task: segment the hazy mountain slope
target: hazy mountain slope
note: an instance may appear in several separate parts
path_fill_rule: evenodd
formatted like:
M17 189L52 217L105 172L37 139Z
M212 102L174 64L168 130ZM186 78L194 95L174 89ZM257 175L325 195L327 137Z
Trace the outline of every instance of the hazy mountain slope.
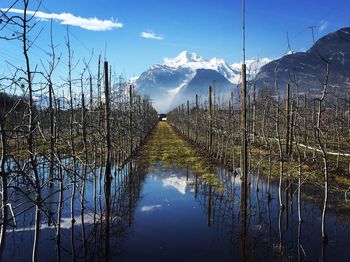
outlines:
M330 85L344 91L349 86L350 66L350 28L344 28L321 38L307 51L287 55L279 59L272 61L261 68L258 78L258 87L267 86L273 87L275 82L275 75L280 89L283 91L284 87L287 83L298 83L300 93L307 91L312 95L318 95L322 88L322 83L325 79L327 64L326 60L329 63L330 75L329 81Z
M224 95L229 96L230 93L234 86L229 80L215 70L207 69L197 69L195 74L193 78L185 85L181 88L172 101L171 106L172 107L176 106L189 100L193 100L196 94L203 97L208 97L208 87L211 85L217 94L217 95L224 96Z

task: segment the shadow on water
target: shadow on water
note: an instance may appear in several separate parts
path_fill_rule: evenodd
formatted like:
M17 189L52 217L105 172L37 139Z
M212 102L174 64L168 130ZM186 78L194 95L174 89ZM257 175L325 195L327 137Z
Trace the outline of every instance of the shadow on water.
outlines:
M322 245L320 222L322 203L322 188L305 184L302 188L301 210L303 223L298 223L296 191L298 186L290 181L283 195L284 210L279 209L278 196L278 181L272 181L270 186L271 200L268 202L267 179L260 177L257 184L257 176L250 175L247 195L246 214L242 216L241 201L241 181L240 176L217 167L212 170L220 184L213 184L202 178L190 168L163 166L162 161L158 161L149 168L143 168L135 162L127 164L122 170L112 169L111 199L109 233L109 259L127 261L227 261L238 260L260 261L281 260L285 261L322 260L343 260L350 257L350 236L348 212L344 198L336 193L332 193L327 222L329 230L329 242L327 246ZM102 178L103 168L89 171L85 186L84 210L81 209L81 195L76 193L74 216L76 220L72 224L70 211L71 179L64 171L64 192L63 196L60 245L56 240L57 220L57 209L59 197L59 191L57 186L43 188L44 204L42 208L44 214L41 226L41 240L39 244L39 261L50 261L59 260L92 261L105 260L105 220L106 212ZM34 206L32 200L34 192L30 193L24 181L18 181L17 186L11 188L10 197L16 219L11 219L6 235L7 241L3 257L4 261L28 261L31 256L34 228ZM42 175L47 174L48 164L41 168ZM83 168L79 167L77 172L82 172ZM70 245L73 239L74 248Z

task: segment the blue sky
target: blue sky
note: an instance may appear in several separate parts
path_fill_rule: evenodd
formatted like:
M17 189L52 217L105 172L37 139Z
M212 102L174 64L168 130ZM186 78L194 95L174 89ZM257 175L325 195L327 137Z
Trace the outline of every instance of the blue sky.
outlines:
M88 18L96 18L100 20L112 20L114 24L121 23L123 27L105 31L94 31L71 25L69 30L72 34L71 39L75 60L89 59L91 50L94 49L93 64L100 52L104 55L105 46L107 46L107 57L117 74L121 73L128 77L136 76L140 74L153 64L162 62L164 57L174 57L184 50L196 52L206 58L219 57L230 63L241 61L241 0L120 0L116 1L96 0L43 0L39 10L47 14L69 13L77 17ZM312 44L311 30L307 27L315 26L315 39L342 27L350 26L350 17L348 13L350 6L350 0L339 0L335 1L325 0L295 0L291 1L279 0L254 1L246 0L247 16L247 58L265 57L278 58L287 52L287 31L294 51L307 50ZM5 72L7 65L6 60L12 63L20 63L23 59L19 42L8 43L0 39L0 73ZM44 50L48 50L50 22L42 21L37 25L37 30L44 28L31 52L33 63L40 63L39 57L45 61ZM60 25L61 20L55 20L54 25L54 41L58 45L57 52L62 52L64 61L66 59L64 41L66 30L64 25ZM8 8L13 1L1 0L0 8ZM29 9L34 10L38 4L38 0L31 0ZM140 37L142 32L150 37L153 33L156 39ZM56 72L64 74L64 64ZM10 34L10 31L2 30L0 35ZM14 7L21 9L21 1Z

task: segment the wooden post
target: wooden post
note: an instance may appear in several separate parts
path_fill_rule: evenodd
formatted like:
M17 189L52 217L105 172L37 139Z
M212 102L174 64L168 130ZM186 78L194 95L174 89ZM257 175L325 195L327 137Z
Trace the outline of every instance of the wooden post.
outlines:
M129 121L130 139L130 156L132 155L133 149L133 125L132 121L133 121L132 117L133 101L133 89L132 85L130 85L129 90Z
M256 129L255 131L256 123L256 84L254 84L253 93L253 110L252 115L253 113L252 120L252 142L254 145L255 141L255 137Z
M189 140L190 136L190 111L189 104L189 100L187 100L187 137Z
M250 159L251 153L251 147L248 145L250 145L251 133L251 100L250 95L247 95L247 124L246 128L247 128L246 134L247 132L247 138L246 136L247 142L247 153L246 153L248 158L247 161L248 170L251 170L251 157Z
M196 125L195 129L196 127L195 141L197 144L198 140L198 110L199 112L198 103L198 96L196 93L196 117L195 122L196 120Z
M213 115L212 110L212 88L213 87L209 86L208 97L208 109L209 127L209 137L208 144L209 154L213 153L212 152L212 131L213 127L212 118Z
M81 115L82 119L81 120L82 128L82 132L84 148L85 159L86 163L85 163L87 166L87 147L86 149L87 141L86 123L85 108L85 98L83 86L83 77L81 77L81 81L82 101L82 110Z
M290 135L290 86L288 83L286 86L286 102L285 106L286 122L286 127L285 148L286 155L289 155L289 151Z
M306 160L307 156L307 147L308 143L307 124L307 111L308 105L307 107L308 101L308 95L306 94L304 94L304 110L303 114L304 124L304 143L305 147L304 152L304 157Z
M181 116L180 114L181 122L181 130L183 135L185 135L185 127L184 120L185 122L184 117L184 113L185 115L184 110L184 104L181 104L181 108L180 112Z
M101 71L100 73L101 69L101 55L99 55L98 62L97 78L97 84L98 94L97 92L98 97L98 101L102 100L101 99L101 75L100 77Z
M245 62L242 65L242 95L241 99L242 104L241 115L241 177L242 181L241 186L241 208L242 218L241 239L240 243L241 249L241 260L245 262L246 242L247 230L246 226L247 208L247 199L248 169L247 162L248 164L247 145L247 104L246 106L247 98L247 93L246 72L247 68Z
M101 79L100 75L101 67L101 55L99 55L98 64L97 81L98 97L97 101L98 99L99 110L102 110L101 95ZM100 116L99 120L99 124L101 124L100 122L101 118Z
M242 85L241 104L242 102L241 109L241 176L242 182L241 193L241 197L243 200L242 210L242 214L245 218L246 207L247 191L247 174L248 176L247 167L247 113L247 107L246 102L247 98L246 81L246 64L242 64Z
M92 119L93 103L93 88L92 77L90 73L89 79L90 93L90 104L89 102L90 106L89 110L90 112L89 111L90 114L90 126L92 123Z
M231 134L232 152L232 170L235 171L235 139L233 131ZM234 111L234 100L233 91L231 91L231 99L230 97L231 105L231 111L232 109L230 116L230 124L232 121L232 127L234 124L234 118L235 120Z
M228 134L231 134L232 122L231 124L232 118L232 107L231 100L229 100L228 109L228 124L227 122L228 126L228 129L230 133Z
M240 252L241 261L246 261L246 248L247 228L247 224L246 220L247 214L247 174L248 176L247 167L247 122L246 109L247 111L246 104L246 66L245 61L242 65L242 88L241 101L242 105L241 112L241 177L242 181L241 188L241 215L242 219L241 228L241 233L240 246L241 254Z
M290 127L289 142L289 155L291 158L292 161L293 142L294 130L294 121L295 123L294 116L294 107L296 106L294 101L292 98L292 103L290 103L290 122L289 129Z
M143 111L143 107L141 101L141 97L142 96L138 95L138 100L137 104L138 108L138 118L140 119L141 129L139 131L138 136L138 140L137 145L138 147L141 143L143 139L143 135L145 131L143 123L144 123Z
M247 227L246 217L247 197L247 129L246 106L246 88L247 90L246 79L245 49L246 45L245 44L245 0L242 0L242 44L243 48L242 79L242 85L241 104L242 102L241 111L241 164L241 175L243 179L241 187L241 212L242 222L241 226L240 253L240 261L246 261L246 249Z
M105 92L105 120L106 138L105 136L106 144L106 152L105 175L105 192L106 212L106 216L105 220L106 225L105 232L105 250L106 260L109 260L109 239L110 229L109 231L110 223L110 205L111 183L111 152L110 129L110 100L109 96L110 92L109 93L108 68L108 63L106 60L104 63L104 76L105 84L104 82Z
M248 136L247 137L248 141L250 140L251 126L251 99L249 94L247 97L247 132Z

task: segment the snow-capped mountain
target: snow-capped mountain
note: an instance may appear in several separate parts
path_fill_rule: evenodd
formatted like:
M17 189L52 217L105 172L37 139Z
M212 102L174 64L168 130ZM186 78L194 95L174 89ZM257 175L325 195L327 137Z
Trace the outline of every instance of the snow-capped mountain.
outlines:
M208 60L203 59L202 57L195 53L191 53L186 51L183 51L176 57L172 59L165 58L163 64L172 68L180 68L178 67L190 68L194 71L198 69L208 69L216 71L228 79L231 83L235 84L239 83L240 69L234 68L230 65L226 63L223 59L215 58Z
M271 60L267 58L264 58L255 60L254 59L248 60L245 61L247 69L247 73L250 78L256 76L262 67L270 62L271 62ZM231 68L236 71L240 73L242 65L242 62L237 63L231 64ZM240 82L240 78L239 80L236 82Z
M215 58L208 60L197 54L184 51L174 58L165 58L163 64L157 64L152 66L139 77L133 80L135 87L142 93L150 96L156 109L161 112L166 112L173 107L192 99L196 94L201 95L206 95L209 85L215 86L217 92L223 95L229 94L233 87L240 82L240 75L241 67L238 63L231 65L225 62L223 59ZM258 62L251 60L247 61L250 77L253 77L261 66L270 61L267 59L263 59Z

